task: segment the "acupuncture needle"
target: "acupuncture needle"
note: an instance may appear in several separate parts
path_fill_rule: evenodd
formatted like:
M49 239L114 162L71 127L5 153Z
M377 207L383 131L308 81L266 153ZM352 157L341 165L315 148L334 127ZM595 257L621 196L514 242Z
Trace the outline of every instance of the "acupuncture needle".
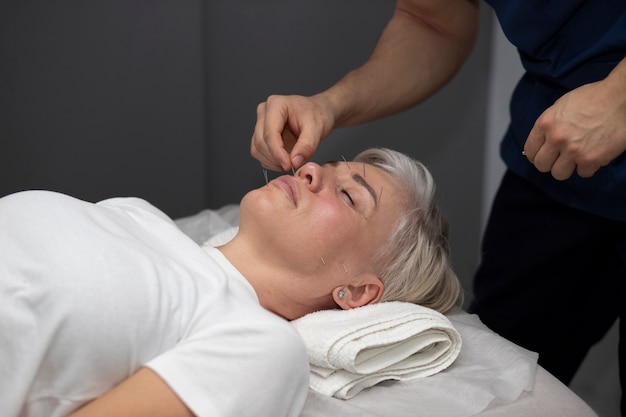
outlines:
M351 169L351 168L345 157L342 154L341 156L343 160L346 164L348 167L350 171Z
M266 169L263 169L263 172L266 183L266 186L269 187L268 174Z

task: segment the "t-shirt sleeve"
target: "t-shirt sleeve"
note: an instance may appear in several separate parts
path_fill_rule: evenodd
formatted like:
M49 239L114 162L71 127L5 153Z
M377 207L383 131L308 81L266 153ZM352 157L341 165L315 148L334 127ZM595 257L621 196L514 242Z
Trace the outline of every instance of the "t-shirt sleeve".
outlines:
M268 417L299 416L307 396L309 375L307 354L300 336L285 322L277 319L241 324L230 322L218 323L149 362L147 366L157 372L197 417L243 417L247 416Z

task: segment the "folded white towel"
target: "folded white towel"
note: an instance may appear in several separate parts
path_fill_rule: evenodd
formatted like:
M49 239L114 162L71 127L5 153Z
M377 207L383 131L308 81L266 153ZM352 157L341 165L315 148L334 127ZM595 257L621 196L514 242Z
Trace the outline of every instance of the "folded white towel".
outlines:
M320 393L344 399L351 398L363 389L385 380L406 380L432 375L448 367L458 356L461 346L461 337L446 316L431 309L411 303L401 302L383 302L349 310L329 310L312 313L291 322L301 335L307 348L311 369L310 387Z

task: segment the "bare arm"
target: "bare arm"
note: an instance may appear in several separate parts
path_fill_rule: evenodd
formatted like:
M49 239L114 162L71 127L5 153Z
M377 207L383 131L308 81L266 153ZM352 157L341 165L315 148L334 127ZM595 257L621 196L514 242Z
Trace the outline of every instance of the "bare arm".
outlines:
M327 101L335 119L335 127L357 124L394 114L420 103L437 91L455 75L469 54L473 46L478 28L478 6L467 0L399 0L392 18L384 30L369 60L361 67L349 73L335 85L316 97L322 100Z
M591 177L603 166L608 164L626 150L626 58L624 58L604 80L584 85L567 93L559 99L540 116L529 134L524 150L530 162L541 172L551 172L552 176L559 180L568 179L575 171L582 177Z
M293 96L271 96L257 107L257 120L250 153L268 168L288 170L292 166L298 167L314 153L321 139L325 138L333 128L362 123L400 112L425 100L438 90L456 74L472 49L478 29L478 8L476 0L398 0L395 11L367 62L362 66L352 71L329 89L311 97Z
M107 416L126 417L193 417L193 414L161 378L153 371L148 368L143 368L107 393L82 407L67 417L103 417Z

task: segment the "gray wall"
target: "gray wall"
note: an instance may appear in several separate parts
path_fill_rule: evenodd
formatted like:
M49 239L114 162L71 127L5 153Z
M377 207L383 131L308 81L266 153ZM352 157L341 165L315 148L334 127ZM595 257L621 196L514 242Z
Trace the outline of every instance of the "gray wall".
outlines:
M203 57L202 14L201 1L126 0L82 1L4 0L0 5L0 195L24 189L38 188L55 190L93 201L112 196L132 195L146 198L177 217L206 204L205 137L205 61Z
M257 104L271 94L310 94L325 88L349 70L365 61L395 5L393 0L266 0L169 0L109 0L105 2L18 0L0 2L0 195L24 189L52 189L92 201L112 196L131 195L146 198L175 218L238 201L248 189L264 184L261 166L248 154ZM403 114L362 126L337 130L321 145L316 161L352 157L364 147L382 145L403 151L427 163L438 183L439 199L450 220L454 264L468 290L477 259L480 223L490 16L483 11L483 24L475 51L455 80L427 103Z

